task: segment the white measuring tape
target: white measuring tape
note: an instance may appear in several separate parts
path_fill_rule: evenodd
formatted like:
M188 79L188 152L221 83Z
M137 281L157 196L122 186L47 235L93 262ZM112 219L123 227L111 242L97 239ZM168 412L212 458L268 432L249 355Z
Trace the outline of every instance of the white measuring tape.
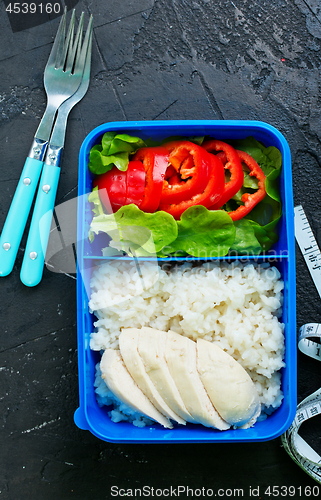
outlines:
M321 388L306 398L298 405L296 415L294 420L289 428L281 437L282 442L285 449L294 461L314 479L321 484L321 458L298 433L299 429L303 422L317 415L321 414ZM301 205L294 208L295 218L295 236L320 297L321 299L321 253L310 226L302 206ZM321 341L321 324L311 323L302 326L299 331L299 335L298 346L301 352L313 358L321 361L321 344L314 341L319 337Z
M282 442L285 449L293 460L314 479L321 484L321 458L298 433L299 429L303 422L321 413L321 388L305 399L298 405L296 415L294 420L289 428L281 437Z
M299 337L298 346L301 352L317 360L321 361L321 324L311 323L305 325L300 328L299 333ZM320 338L320 343L311 340L311 338Z
M295 220L295 236L310 273L320 297L321 297L321 253L305 213L301 205L294 208Z

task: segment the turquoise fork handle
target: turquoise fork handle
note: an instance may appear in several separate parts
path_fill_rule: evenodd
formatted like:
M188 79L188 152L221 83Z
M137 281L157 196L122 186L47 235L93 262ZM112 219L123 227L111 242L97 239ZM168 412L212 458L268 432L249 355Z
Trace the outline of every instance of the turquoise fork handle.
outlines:
M42 161L28 157L26 161L20 178L3 228L1 233L0 242L0 277L7 276L12 271L31 207L43 165Z
M60 174L60 167L45 164L43 170L41 177L28 237L23 261L20 276L21 281L27 286L31 287L35 286L41 281L43 272L46 252L50 231L53 212Z

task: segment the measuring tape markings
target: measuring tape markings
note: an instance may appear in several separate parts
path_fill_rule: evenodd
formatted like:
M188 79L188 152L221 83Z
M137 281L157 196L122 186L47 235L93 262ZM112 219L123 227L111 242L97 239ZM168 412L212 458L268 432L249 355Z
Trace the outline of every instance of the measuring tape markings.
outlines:
M321 458L318 454L298 433L299 429L303 422L313 417L321 414L321 388L320 388L301 402L297 407L297 411L294 420L289 428L280 438L285 449L294 461L317 482L321 483ZM294 208L295 220L295 236L300 249L321 299L321 253L303 208L301 205ZM311 323L302 326L299 331L298 346L301 352L313 358L321 361L321 344L310 339L315 338L321 338L321 324Z
M299 331L299 335L298 346L301 352L317 360L321 361L321 325L316 323L310 323L302 326ZM320 338L320 343L311 340L311 338Z
M320 297L321 297L321 253L305 213L301 205L294 208L295 222L295 236L300 249Z
M281 437L282 442L284 447L293 460L314 479L321 484L321 458L298 433L300 426L307 420L313 417L321 414L321 389L319 389L306 398L298 405L296 415L294 420L289 428Z

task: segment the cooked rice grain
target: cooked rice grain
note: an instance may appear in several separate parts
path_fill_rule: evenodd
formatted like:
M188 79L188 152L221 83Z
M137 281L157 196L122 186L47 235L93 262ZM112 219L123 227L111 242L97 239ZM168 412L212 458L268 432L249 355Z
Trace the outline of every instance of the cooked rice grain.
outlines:
M165 270L155 262L136 263L132 261L115 261L100 264L94 271L91 282L91 295L89 307L98 319L94 324L96 330L91 334L90 348L99 351L108 348L118 349L118 338L123 328L147 326L166 331L173 330L194 340L201 338L215 342L238 361L249 373L258 388L262 403L267 407L276 408L281 404L282 396L280 388L281 378L278 372L284 365L284 326L280 321L282 313L283 293L283 281L277 268L266 263L258 264L243 264L239 261L230 263L216 261L197 266L187 263Z

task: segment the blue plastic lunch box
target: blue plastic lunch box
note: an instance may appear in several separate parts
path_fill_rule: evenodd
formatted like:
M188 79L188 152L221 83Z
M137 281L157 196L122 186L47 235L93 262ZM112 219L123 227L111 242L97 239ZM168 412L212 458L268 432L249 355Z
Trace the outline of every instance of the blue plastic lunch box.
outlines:
M266 123L255 121L174 120L167 121L112 122L101 125L88 134L81 147L79 159L78 212L78 232L77 317L79 392L79 408L75 411L74 418L76 425L83 430L87 430L100 439L111 442L124 443L173 443L254 442L271 440L279 436L287 430L294 418L297 404L296 383L296 295L295 262L294 216L290 149L284 137L278 130ZM271 261L280 271L285 284L284 290L283 321L285 325L285 368L281 370L282 386L284 398L281 406L265 420L256 423L252 428L220 431L193 424L175 427L170 430L162 428L159 424L139 428L127 422L114 423L108 416L109 407L98 407L94 392L95 365L100 359L100 353L90 349L89 342L95 318L88 309L88 293L92 267L98 261L112 259L108 257L102 257L101 248L107 245L98 236L91 245L88 239L88 230L92 217L91 206L87 199L92 187L93 177L88 169L89 152L93 145L99 143L103 134L108 131L117 131L141 137L143 139L161 139L179 135L187 137L209 135L220 140L240 139L252 136L267 146L275 146L281 151L283 162L280 187L283 214L279 226L279 241L264 255L247 257L258 262ZM219 260L228 259L222 256Z

